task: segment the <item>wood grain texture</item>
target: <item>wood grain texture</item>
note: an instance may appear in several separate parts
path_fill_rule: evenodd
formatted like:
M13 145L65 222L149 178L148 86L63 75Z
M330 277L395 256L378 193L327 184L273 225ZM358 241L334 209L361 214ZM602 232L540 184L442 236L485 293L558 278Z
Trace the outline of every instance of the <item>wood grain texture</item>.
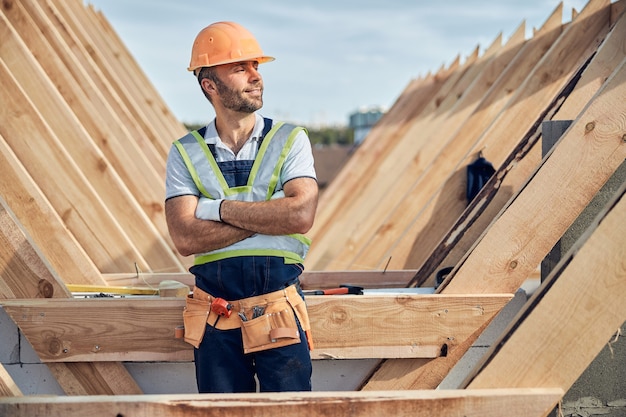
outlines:
M622 105L626 100L626 67L623 60L619 67L568 130L532 178L509 205L494 222L487 232L468 255L443 291L451 293L506 291L515 291L535 268L591 200L596 193L626 158L626 143L623 138L626 127L626 110Z
M625 184L615 200L598 218L596 222L566 255L511 326L486 357L478 374L469 383L468 388L503 387L561 387L567 391L604 347L626 320L626 209ZM582 337L585 343L580 343Z
M344 296L307 296L315 348L311 356L315 358L435 357L441 355L443 344L446 350L459 344L490 320L511 299L510 295L461 296L429 295L372 295ZM132 299L73 299L41 302L36 300L8 300L1 303L6 311L18 325L43 362L165 361L192 361L192 347L174 336L174 327L182 325L182 315L185 299L136 298Z
M453 266L457 264L507 203L512 196L519 192L527 180L540 164L542 159L540 141L532 145L519 149L512 153L478 197L469 205L450 230L442 239L416 274L412 284L421 285L434 282L434 277L437 270L447 266ZM582 73L573 90L567 96L561 106L552 118L554 120L574 120L602 86L624 57L623 40L626 36L626 19L621 19L616 24Z
M6 204L5 200L0 195L0 245L3 249L0 254L0 299L27 298L38 298L69 297L70 295L62 281L41 255Z
M10 397L21 396L22 394L21 390L20 390L2 364L0 364L0 397Z
M545 416L554 406L563 394L561 389L502 389L498 390L455 390L399 392L337 393L275 393L270 396L262 396L258 394L204 395L167 395L72 397L31 397L0 399L0 413L7 417L22 417L52 414L67 417L87 417L105 415L131 416L140 415L155 417L197 417L253 415L257 417L296 416L348 416L356 417L383 416L412 417L416 415L427 415L433 417L452 417L461 415L467 417L501 417L504 410L515 410L516 415L531 417Z

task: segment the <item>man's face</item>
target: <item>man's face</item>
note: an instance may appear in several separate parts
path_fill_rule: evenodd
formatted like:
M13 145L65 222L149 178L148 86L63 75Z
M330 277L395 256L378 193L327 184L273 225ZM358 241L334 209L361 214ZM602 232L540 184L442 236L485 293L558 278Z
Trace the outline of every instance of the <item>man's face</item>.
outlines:
M263 83L262 78L258 70L258 64L255 60L222 65L217 68L215 83L219 98L225 108L235 111L245 113L252 113L260 109L263 104Z

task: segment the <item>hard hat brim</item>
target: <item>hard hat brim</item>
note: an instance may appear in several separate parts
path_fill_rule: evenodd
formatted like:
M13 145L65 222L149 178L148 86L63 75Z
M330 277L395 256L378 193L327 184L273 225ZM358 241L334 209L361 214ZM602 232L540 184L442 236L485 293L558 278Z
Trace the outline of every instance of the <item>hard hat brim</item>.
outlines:
M239 62L256 61L260 64L270 62L275 60L275 58L270 56L256 56L248 58L244 57L239 57L236 59L221 61L211 65L205 65L191 66L186 69L192 73L201 68L209 67L213 67L221 65L230 64Z

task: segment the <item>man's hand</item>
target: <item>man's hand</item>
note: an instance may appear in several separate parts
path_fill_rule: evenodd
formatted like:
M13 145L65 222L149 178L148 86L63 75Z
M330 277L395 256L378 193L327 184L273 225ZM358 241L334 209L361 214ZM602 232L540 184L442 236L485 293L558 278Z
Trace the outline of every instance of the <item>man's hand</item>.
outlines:
M196 217L196 210L199 199L195 196L187 195L168 199L165 204L165 214L170 235L176 248L181 255L185 256L217 250L231 245L253 235L254 232L235 227L221 222L203 220Z
M316 180L309 178L296 178L284 184L284 198L273 198L269 201L249 202L230 200L224 200L221 205L221 221L236 227L267 235L283 235L308 232L313 224L318 198L318 188Z

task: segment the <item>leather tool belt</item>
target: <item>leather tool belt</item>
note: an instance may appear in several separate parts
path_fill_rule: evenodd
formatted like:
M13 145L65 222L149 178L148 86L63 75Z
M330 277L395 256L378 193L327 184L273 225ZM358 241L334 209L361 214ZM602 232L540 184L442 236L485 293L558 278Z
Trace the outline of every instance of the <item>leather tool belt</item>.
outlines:
M261 295L228 302L232 307L230 317L220 316L211 309L211 303L215 298L199 288L195 287L192 294L188 295L183 313L184 329L184 340L198 349L203 338L207 324L219 330L229 330L241 328L243 337L244 353L250 353L300 343L300 333L298 327L298 321L305 332L310 351L314 348L310 332L310 323L304 300L300 295L294 284L284 289Z

